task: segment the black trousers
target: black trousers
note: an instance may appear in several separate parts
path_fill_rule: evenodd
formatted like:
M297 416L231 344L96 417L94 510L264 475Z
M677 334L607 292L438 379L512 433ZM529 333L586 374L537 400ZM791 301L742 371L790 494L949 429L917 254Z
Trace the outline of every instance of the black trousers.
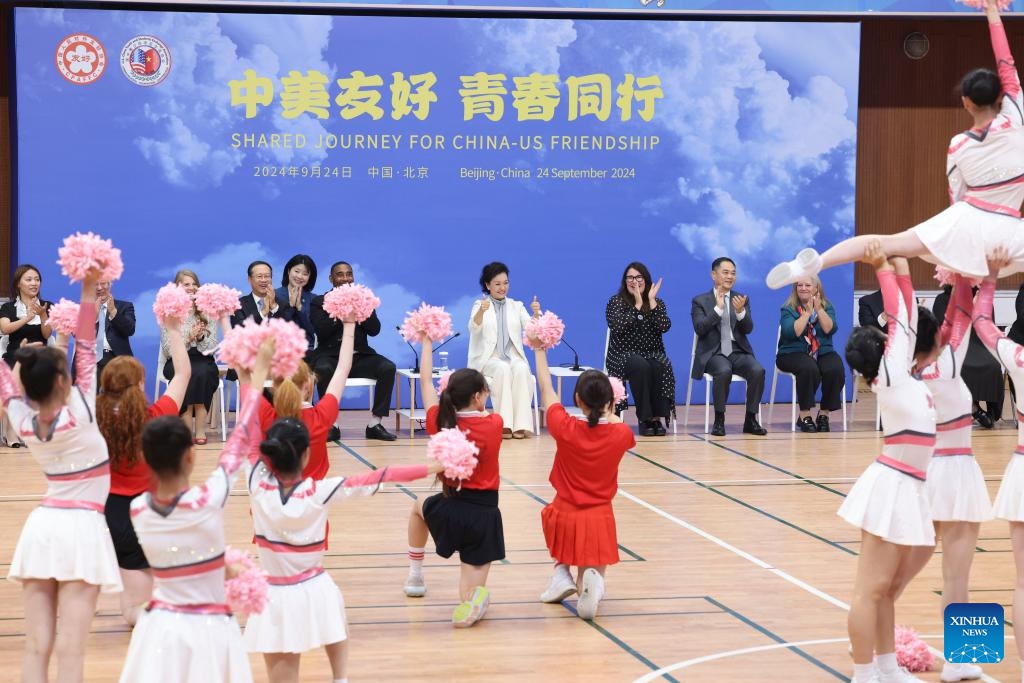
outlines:
M797 399L801 411L807 411L814 407L817 390L821 386L821 409L831 411L841 410L842 406L842 391L845 380L845 372L843 362L837 353L833 352L820 355L816 358L804 353L797 352L778 356L775 364L779 370L795 375Z
M627 359L625 371L626 378L633 396L637 417L640 422L648 421L657 418L666 418L670 415L671 401L660 393L665 375L671 370L666 365L654 359L650 359L637 355L633 355Z
M746 401L746 412L751 413L758 413L765 382L765 370L753 355L736 349L727 357L718 353L711 357L704 371L712 376L712 394L716 413L725 413L730 385L734 374L744 378L747 384Z
M382 418L388 416L395 384L396 368L394 363L380 354L357 354L353 357L353 364L349 376L355 378L376 379L372 412L374 416ZM319 394L323 395L337 366L338 360L337 356L321 355L316 358L312 368L317 378L317 387Z

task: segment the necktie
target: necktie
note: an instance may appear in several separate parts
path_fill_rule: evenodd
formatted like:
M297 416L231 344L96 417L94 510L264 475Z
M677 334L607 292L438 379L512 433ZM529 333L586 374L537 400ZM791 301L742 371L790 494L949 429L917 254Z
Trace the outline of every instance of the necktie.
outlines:
M105 341L107 314L107 306L104 304L99 307L99 314L97 326L96 347L96 360L98 364L103 359L105 352Z
M265 300L261 298L257 298L257 304L258 312L261 317L266 317L265 310Z
M720 345L722 355L728 357L732 352L731 324L730 319L730 296L726 295L723 302L724 309L721 319L721 327L720 331L721 339Z

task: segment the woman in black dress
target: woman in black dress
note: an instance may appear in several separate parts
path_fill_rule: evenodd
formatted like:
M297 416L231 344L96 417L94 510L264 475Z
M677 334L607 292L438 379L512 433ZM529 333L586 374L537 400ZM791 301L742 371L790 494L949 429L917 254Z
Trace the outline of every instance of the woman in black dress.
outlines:
M606 308L606 318L609 330L609 341L606 359L607 374L627 381L635 403L640 436L662 436L666 434L666 426L660 419L667 420L674 410L675 400L675 380L671 362L666 354L662 335L672 327L665 304L657 295L662 282L652 283L649 270L641 262L632 262L626 268L621 279L619 291L609 299ZM620 411L627 406L622 404L616 408Z

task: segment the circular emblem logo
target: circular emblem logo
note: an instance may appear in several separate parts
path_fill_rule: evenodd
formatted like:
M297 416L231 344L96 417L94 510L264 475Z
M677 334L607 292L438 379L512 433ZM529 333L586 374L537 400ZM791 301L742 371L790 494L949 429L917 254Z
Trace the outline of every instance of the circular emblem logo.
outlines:
M171 68L171 55L165 44L156 37L144 35L133 38L125 44L120 55L120 62L122 70L126 77L135 84L148 87L161 83L167 76Z
M66 37L59 44L56 51L56 65L58 70L67 81L75 84L84 85L96 81L104 73L107 63L107 58L105 50L101 43L93 37L86 34L74 34Z

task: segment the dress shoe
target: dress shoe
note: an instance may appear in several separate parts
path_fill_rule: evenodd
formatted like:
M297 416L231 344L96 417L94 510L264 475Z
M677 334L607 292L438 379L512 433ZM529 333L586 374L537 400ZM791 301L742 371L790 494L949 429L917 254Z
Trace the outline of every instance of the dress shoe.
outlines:
M660 419L656 419L651 422L655 430L655 436L665 436L667 432L665 427Z
M748 414L744 422L743 433L753 434L754 435L763 436L767 434L767 430L760 425L757 420L756 414L747 413Z
M725 436L724 413L717 413L716 411L714 423L711 430L711 436Z
M823 413L819 413L817 417L816 427L818 432L830 432L829 416Z
M657 431L652 422L650 421L642 421L639 426L639 432L640 436L648 437L657 435Z
M369 425L365 430L365 437L368 439L373 439L385 441L395 441L397 437L385 428L381 422L371 427Z
M987 412L979 408L973 412L973 419L984 429L992 429L994 426L994 422Z
M334 425L329 428L327 435L327 441L340 441L341 437L340 428Z
M814 433L819 430L810 416L805 416L797 420L796 426L801 432L808 433Z

